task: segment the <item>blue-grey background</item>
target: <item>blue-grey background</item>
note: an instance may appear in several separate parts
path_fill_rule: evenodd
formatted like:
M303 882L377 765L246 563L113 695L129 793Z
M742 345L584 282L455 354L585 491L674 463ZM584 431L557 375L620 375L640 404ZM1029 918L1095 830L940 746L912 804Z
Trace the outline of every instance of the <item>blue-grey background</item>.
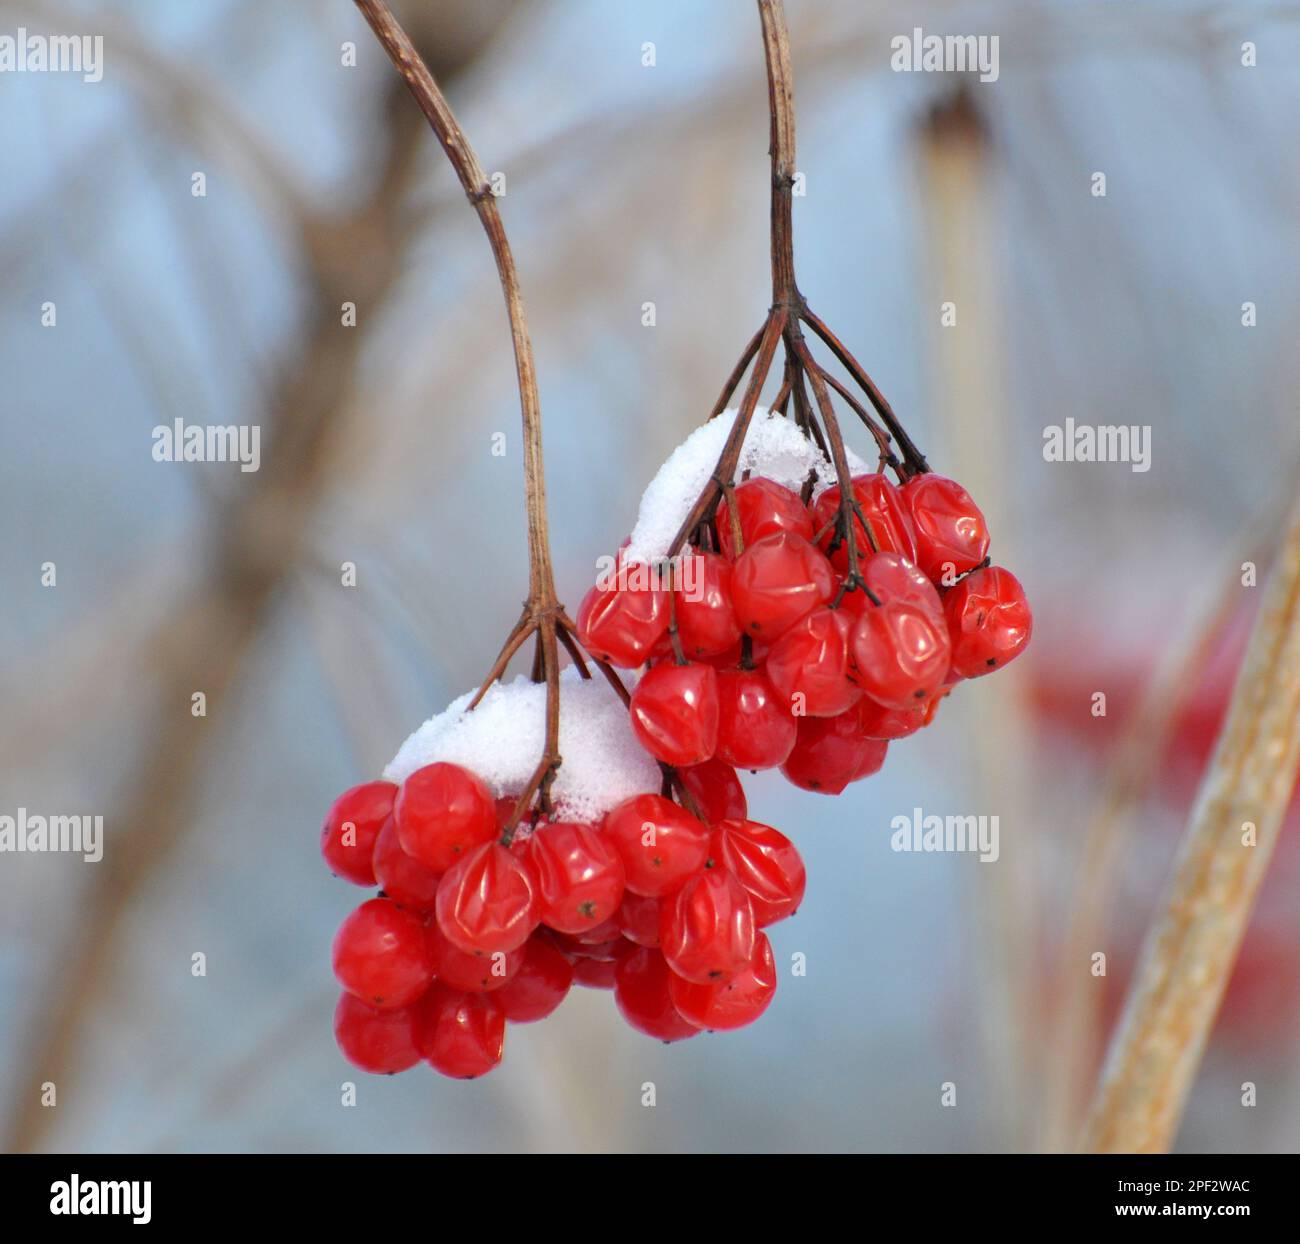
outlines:
M316 852L320 817L335 793L376 773L412 728L479 679L515 617L526 586L517 412L507 326L487 246L448 166L351 4L338 0L76 3L0 0L0 28L105 34L105 80L0 73L0 577L4 588L0 808L104 814L106 863L0 855L0 1110L10 1146L82 1150L988 1150L1060 1146L1058 992L1078 983L1053 958L1079 879L1078 855L1109 758L1082 694L1063 714L1041 708L1058 675L1085 669L1121 696L1213 600L1238 590L1235 563L1267 556L1267 516L1295 479L1300 9L1288 3L789 3L804 195L794 205L800 286L889 396L938 469L968 481L994 522L994 555L1024 579L1039 620L1034 649L1005 675L960 688L931 731L895 747L883 773L831 801L765 776L747 779L752 814L795 836L810 869L806 906L773 934L779 962L808 957L757 1026L666 1048L626 1029L607 994L578 990L547 1023L510 1030L504 1066L480 1083L450 1083L420 1069L390 1080L354 1074L333 1048L329 939L358 894L327 874ZM632 523L641 486L707 410L768 299L766 109L758 20L748 0L430 0L399 5L489 172L506 173L502 212L517 256L537 354L557 578L571 608ZM1300 1137L1294 1014L1266 1028L1224 1015L1180 1138L1187 1149L1290 1150ZM985 139L925 123L957 87L951 75L891 72L889 40L914 28L1000 37L1000 78L967 86ZM1156 798L1129 827L1102 949L1131 958L1175 843L1180 809ZM999 814L1002 860L892 853L888 822L913 810ZM1067 419L1149 425L1153 469L1044 463L1042 430ZM175 420L261 426L262 471L154 462L151 433ZM23 1113L53 1073L59 1105ZM1276 989L1293 991L1300 957L1277 968ZM189 695L211 693L209 717L195 724ZM349 292L387 262L392 279ZM348 298L358 299L356 328L338 323ZM400 130L410 163L387 166ZM1276 919L1295 946L1293 904Z

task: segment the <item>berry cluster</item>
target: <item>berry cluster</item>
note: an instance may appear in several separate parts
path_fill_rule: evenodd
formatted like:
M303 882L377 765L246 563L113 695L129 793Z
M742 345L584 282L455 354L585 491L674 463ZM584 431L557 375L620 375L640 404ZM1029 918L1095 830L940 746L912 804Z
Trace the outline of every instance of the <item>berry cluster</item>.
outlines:
M854 476L852 502L843 506L838 485L811 499L767 478L753 476L728 493L705 535L712 548L692 548L652 574L633 574L625 565L590 589L576 616L580 640L588 651L621 668L646 668L631 696L631 719L638 739L651 754L669 766L694 766L713 760L748 770L778 768L796 786L833 795L881 768L889 741L910 735L933 720L938 703L958 681L992 672L1018 655L1030 639L1032 619L1022 588L1010 571L988 564L989 532L983 515L962 485L927 471L896 487L882 472ZM843 515L851 513L855 539L848 540Z
M344 991L335 1014L335 1036L346 1058L365 1071L392 1074L424 1060L446 1076L473 1079L501 1061L506 1022L537 1022L555 1010L574 983L613 990L618 1008L631 1027L667 1042L687 1038L704 1029L733 1029L758 1019L774 995L777 974L765 928L793 913L804 895L805 870L794 844L773 828L748 820L744 793L733 769L715 760L682 772L682 781L703 821L657 793L627 798L593 826L539 817L524 833L508 830L515 801L496 799L477 775L458 765L437 762L417 770L400 786L380 780L351 788L334 803L322 828L322 854L334 873L358 885L382 887L343 921L332 947L335 974Z

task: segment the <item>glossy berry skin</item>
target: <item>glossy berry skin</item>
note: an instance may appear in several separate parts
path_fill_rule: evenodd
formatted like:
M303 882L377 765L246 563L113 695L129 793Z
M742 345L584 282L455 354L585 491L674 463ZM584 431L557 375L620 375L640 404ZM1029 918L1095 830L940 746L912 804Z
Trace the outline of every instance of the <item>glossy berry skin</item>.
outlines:
M398 839L394 819L390 816L379 833L374 846L373 865L375 880L386 896L402 906L426 912L433 908L441 875L405 852Z
M663 900L627 892L616 916L616 922L623 937L639 946L658 948L660 944L659 927Z
M607 990L613 990L615 986L618 966L625 953L620 953L604 960L581 958L574 961L573 966L574 974L573 983L587 988ZM623 943L626 953L631 953L634 948L630 943Z
M838 795L852 782L876 772L883 764L887 747L886 742L864 738L858 731L853 713L833 718L804 718L799 721L796 745L780 772L799 788L830 795Z
M731 601L731 564L716 553L693 551L683 555L675 577L674 605L679 640L686 658L693 660L716 656L729 650L738 642L742 632Z
M431 988L416 1008L415 1027L416 1043L423 1058L437 1071L451 1078L472 1079L491 1071L502 1059L506 1016L493 995L461 992L439 984Z
M593 655L623 668L636 668L645 662L667 629L669 621L669 597L665 588L647 583L643 585L634 583L621 587L612 582L606 586L599 582L588 591L581 604L576 619L579 641Z
M402 785L393 807L398 839L406 852L437 872L444 872L476 847L494 839L497 834L496 809L494 800L486 785L472 772L455 764L435 763L424 767L411 774Z
M928 724L926 710L938 702L938 696L932 698L921 706L902 710L888 708L865 696L855 710L858 731L863 736L870 739L891 740L906 737L916 732Z
M897 602L912 604L928 612L937 619L943 617L943 605L938 591L918 566L901 555L891 551L884 551L867 557L863 564L862 575L866 585L882 603ZM865 592L858 591L845 595L844 602L854 599L855 607L854 612L860 613L874 607L867 598Z
M535 1022L545 1018L556 1010L567 995L573 983L574 969L569 959L547 939L535 934L522 949L523 961L518 971L494 996L508 1021L520 1023Z
M678 776L695 803L706 823L711 825L726 819L744 819L747 814L747 801L743 788L734 768L715 755L714 759L699 765L682 768L678 772ZM720 720L720 742L723 727Z
M750 770L760 770L779 766L788 756L794 745L797 731L796 723L790 712L789 697L781 698L764 671L755 669L720 673L718 677L720 716L717 756L729 765Z
M741 483L732 493L745 548L770 535L785 531L811 541L814 534L813 518L797 493L769 479L758 477ZM730 503L724 498L717 510L716 526L720 551L727 560L734 561L738 554L735 543Z
M548 930L552 941L567 953L585 957L601 957L604 950L616 943L622 934L614 915L599 924L587 929L574 933L562 933L552 929Z
M445 874L436 897L435 913L439 929L451 943L467 953L489 955L496 951L509 952L524 944L539 922L536 883L530 864L495 841L476 848Z
M716 670L710 665L699 663L680 665L668 662L652 667L640 680L631 695L630 714L633 730L639 742L657 759L674 766L686 766L705 762L713 756L717 744L719 708Z
M689 1023L706 1030L733 1030L747 1025L758 1019L768 1007L776 991L777 977L773 953L767 935L760 933L756 938L754 951L750 961L726 982L712 985L689 982L674 975L670 981L670 997L678 1013Z
M495 952L490 955L470 954L460 949L447 940L434 920L427 929L435 976L441 984L463 992L484 993L498 990L510 982L520 969L524 961L524 947L507 952Z
M360 1069L373 1074L392 1074L406 1070L419 1062L421 1056L415 1044L413 1010L408 1007L378 1011L346 991L340 997L334 1015L334 1034L340 1050L349 1062Z
M697 1035L699 1029L681 1017L672 1002L670 988L672 975L661 953L653 948L636 947L620 959L615 972L615 1003L627 1023L640 1032L666 1042L681 1040Z
M871 473L853 477L852 488L859 507L877 541L877 546L874 550L860 518L854 516L857 546L861 563L875 551L888 550L897 552L914 562L916 558L914 542L906 510L897 488L882 474ZM823 533L818 545L825 552L830 549L837 534L835 527L825 530L836 520L841 494L840 486L834 485L821 494L813 504L812 513L815 533ZM828 555L836 570L843 574L848 570L847 544L841 539Z
M700 983L716 983L727 979L746 964L752 956L755 937L755 919L748 893L732 873L720 866L704 869L688 879L664 904L661 914L660 933L662 954L672 971L683 978Z
M529 838L528 857L537 881L538 913L543 924L562 932L577 933L592 929L614 916L624 895L625 871L621 857L603 837L588 826L566 822L556 822L539 827Z
M336 933L332 953L334 974L343 989L377 1009L392 1009L408 1005L421 995L433 979L433 967L422 916L398 906L388 898L374 898L362 904L346 918Z
M708 852L709 832L706 826L679 806L658 795L644 794L625 801L607 813L603 832L623 859L626 875L626 888L635 894L656 897L669 893L704 865Z
M951 588L943 599L952 646L952 668L964 678L974 678L989 673L1012 660L1027 646L1032 634L1032 614L1019 581L1002 567L990 567L974 572Z
M805 867L797 849L787 837L772 827L753 821L722 822L715 830L711 850L712 858L736 878L749 896L756 926L763 928L793 915L803 900L806 883Z
M851 650L858 681L868 696L885 707L902 710L919 705L939 691L948 672L952 652L947 628L927 611L910 604L891 601L861 614L854 628Z
M373 886L376 880L373 870L372 859L375 841L392 810L397 788L392 782L376 781L352 787L337 798L327 813L321 833L321 851L327 865L334 874L356 885Z
M765 666L767 676L788 713L801 709L800 716L830 717L846 711L862 697L861 689L850 677L849 641L853 620L841 609L820 608L801 620L774 644Z
M955 481L932 473L916 475L901 488L900 494L911 519L916 548L916 561L922 571L935 582L955 583L955 578L972 570L987 558L990 542L990 536L986 520L966 489Z
M834 574L828 561L809 541L794 533L782 532L758 540L740 555L733 570L732 595L737 616L745 632L771 643L815 609L831 600L836 589Z

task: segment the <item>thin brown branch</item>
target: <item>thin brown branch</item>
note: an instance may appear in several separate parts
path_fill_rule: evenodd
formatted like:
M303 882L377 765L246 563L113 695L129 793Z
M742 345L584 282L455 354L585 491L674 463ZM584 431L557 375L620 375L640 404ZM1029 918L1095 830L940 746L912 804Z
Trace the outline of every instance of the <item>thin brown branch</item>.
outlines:
M1226 719L1175 862L1173 875L1144 945L1134 984L1106 1062L1081 1145L1088 1152L1164 1152L1172 1143L1260 885L1270 859L1300 766L1300 503L1292 511L1235 686Z

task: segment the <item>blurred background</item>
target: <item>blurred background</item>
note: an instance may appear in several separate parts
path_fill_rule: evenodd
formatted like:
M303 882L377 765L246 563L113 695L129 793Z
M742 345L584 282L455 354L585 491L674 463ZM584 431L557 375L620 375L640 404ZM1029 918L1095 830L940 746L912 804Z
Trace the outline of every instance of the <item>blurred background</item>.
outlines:
M773 938L779 963L808 956L755 1027L666 1048L627 1029L605 993L577 989L547 1023L511 1029L504 1065L482 1082L364 1077L334 1049L329 941L358 894L323 869L317 831L335 794L378 773L410 731L483 676L526 589L517 404L506 320L485 240L441 151L351 3L337 0L0 1L0 30L104 35L104 76L0 72L0 366L3 376L0 811L104 815L105 857L0 855L0 1120L7 1150L756 1150L971 1151L1068 1148L1217 727L1256 598L1240 566L1267 568L1298 458L1300 7L1266 3L882 3L788 0L804 196L795 200L797 270L809 302L859 356L939 471L964 480L993 522L995 559L1017 571L1036 609L1035 643L1006 675L961 687L925 734L894 745L883 773L828 800L764 774L746 779L752 815L794 836L810 868L807 903ZM758 19L750 0L426 0L396 4L489 171L506 175L502 211L518 260L538 358L557 580L571 610L633 521L640 491L667 453L704 417L769 299L766 98ZM1300 827L1287 824L1179 1136L1187 1151L1288 1151L1300 1144ZM891 852L890 819L914 809L1000 816L1001 860ZM998 81L890 70L890 39L924 31L1000 37ZM1044 462L1043 431L1068 420L1149 426L1152 466ZM261 467L154 461L153 429L175 422L260 427Z

